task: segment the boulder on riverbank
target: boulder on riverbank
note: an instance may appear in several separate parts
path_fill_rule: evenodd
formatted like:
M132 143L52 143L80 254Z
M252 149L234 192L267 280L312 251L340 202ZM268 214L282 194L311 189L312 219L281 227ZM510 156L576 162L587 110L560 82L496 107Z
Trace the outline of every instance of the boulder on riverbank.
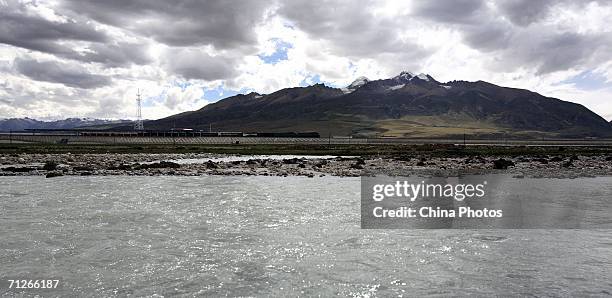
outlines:
M58 165L57 162L53 161L48 161L44 163L43 170L48 171L52 171L56 170Z
M141 164L135 167L135 169L151 169L168 168L172 168L177 169L181 167L180 164L174 162L166 161L160 161L160 162L144 164Z
M22 173L26 173L31 171L35 169L28 167L18 167L10 166L2 169L2 170L7 172Z
M56 177L64 176L62 172L52 171L54 172L51 172L47 173L45 177L47 178L51 178Z
M499 159L494 161L493 164L494 162L493 168L496 169L504 169L504 170L511 166L515 166L515 163L512 161L501 158Z

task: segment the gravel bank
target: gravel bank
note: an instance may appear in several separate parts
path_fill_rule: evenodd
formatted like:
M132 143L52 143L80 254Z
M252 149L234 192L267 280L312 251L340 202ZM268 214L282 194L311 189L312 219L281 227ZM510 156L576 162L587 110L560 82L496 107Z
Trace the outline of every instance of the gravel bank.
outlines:
M381 174L393 176L411 175L434 176L454 176L470 174L509 173L518 177L539 177L568 178L612 175L612 156L606 155L538 156L498 157L480 156L449 158L420 155L396 157L374 157L294 158L279 159L269 158L242 158L232 161L229 155L199 154L11 154L0 155L0 175L44 175L50 177L66 175L183 175L187 176L204 175L252 175L275 176L322 176L327 175L353 177L364 175Z

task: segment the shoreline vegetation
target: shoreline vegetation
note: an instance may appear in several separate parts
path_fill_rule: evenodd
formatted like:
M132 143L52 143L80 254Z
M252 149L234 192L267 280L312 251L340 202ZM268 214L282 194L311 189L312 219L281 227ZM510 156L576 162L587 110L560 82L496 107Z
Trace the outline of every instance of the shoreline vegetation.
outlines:
M277 144L235 145L72 145L28 144L0 144L0 176L31 175L43 175L47 177L101 175L179 175L183 176L216 175L308 176L313 177L328 175L346 177L369 175L407 176L411 175L434 176L454 176L472 174L504 173L518 177L538 177L567 178L605 176L612 175L612 146L466 146L443 144L410 145L406 144L372 145L316 145L304 144L282 145ZM262 158L257 155L283 155L314 156L310 158ZM243 156L240 160L226 159L233 156ZM337 156L333 158L318 158L318 156ZM198 162L181 162L187 159Z

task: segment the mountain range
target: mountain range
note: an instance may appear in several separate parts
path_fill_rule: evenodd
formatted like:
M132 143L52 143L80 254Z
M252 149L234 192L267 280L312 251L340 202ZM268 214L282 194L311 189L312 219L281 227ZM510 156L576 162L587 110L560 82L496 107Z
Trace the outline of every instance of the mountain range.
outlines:
M109 127L117 125L123 125L127 124L129 125L133 122L129 120L108 120L85 118L69 118L61 120L47 121L42 121L29 118L18 118L0 119L0 131L8 132L9 131L22 131L28 129L71 129L89 126L103 127L105 126Z
M345 88L334 88L319 84L304 87L286 88L269 94L249 93L226 98L195 111L186 112L160 119L145 122L145 129L189 128L199 130L257 132L294 132L316 131L322 135L420 137L441 137L471 135L486 137L504 136L527 137L612 137L612 124L580 104L541 95L528 90L503 87L483 81L452 81L443 83L426 74L415 75L409 72L403 72L389 79L370 80L362 76Z

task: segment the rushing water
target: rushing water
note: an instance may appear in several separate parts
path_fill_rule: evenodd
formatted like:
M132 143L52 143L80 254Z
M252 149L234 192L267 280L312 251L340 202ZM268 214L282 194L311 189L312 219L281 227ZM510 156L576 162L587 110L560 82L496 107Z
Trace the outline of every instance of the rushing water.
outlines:
M0 278L61 278L60 288L47 293L54 295L79 296L174 295L197 296L392 296L503 295L568 296L610 295L612 291L612 230L360 230L359 178L249 177L137 177L115 176L111 177L61 177L50 179L38 177L0 177ZM5 287L0 292L3 296L13 296ZM612 177L596 182L611 185ZM571 181L580 185L581 179Z

